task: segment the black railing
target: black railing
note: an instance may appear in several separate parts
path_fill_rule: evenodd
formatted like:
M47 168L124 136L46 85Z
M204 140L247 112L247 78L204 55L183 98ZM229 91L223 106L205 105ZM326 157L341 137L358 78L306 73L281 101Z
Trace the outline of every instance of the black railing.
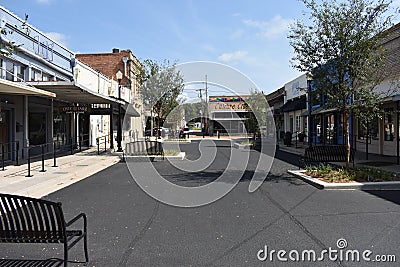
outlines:
M19 149L20 151L19 141L12 141L14 142L2 143L0 144L1 148L0 147L1 151L0 150L1 155L2 169L4 172L5 168L6 161L13 161L13 157L15 160L15 165L18 166L19 164Z
M98 137L96 138L97 152L98 156L101 153L103 153L107 151L107 145L110 141L110 135L106 135L104 136ZM100 151L100 145L102 148L104 144L104 151Z
M62 140L54 141L42 144L29 146L24 148L27 152L27 165L28 173L27 177L31 177L31 162L41 160L41 168L40 172L45 172L45 159L53 159L53 167L57 167L57 155L62 153L64 154L68 153L73 154L77 151L81 152L86 143L89 148L89 135L87 134L85 135L80 135L79 137L69 138L69 142Z

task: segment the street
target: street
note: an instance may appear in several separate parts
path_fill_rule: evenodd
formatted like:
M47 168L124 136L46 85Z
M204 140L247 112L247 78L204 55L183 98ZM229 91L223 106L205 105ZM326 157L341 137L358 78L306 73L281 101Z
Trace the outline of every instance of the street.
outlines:
M376 255L395 255L400 262L399 246L400 234L400 193L395 191L376 192L319 190L287 174L287 169L297 169L298 156L278 150L267 179L257 191L249 194L248 189L254 165L251 159L241 180L233 190L217 201L201 207L191 208L174 207L158 202L149 196L134 182L125 163L119 163L88 178L47 196L49 200L62 202L67 221L80 212L86 213L88 218L90 266L399 266L396 262L379 263L375 261L366 262L361 256L364 250L371 250L370 260ZM182 186L192 187L206 184L217 178L225 170L232 149L229 141L211 141L206 145L217 144L216 159L203 172L187 173L179 170L166 161L156 160L153 165L169 181ZM62 257L62 246L21 244L0 244L1 256L13 259L42 259L46 257ZM334 261L321 251L338 248L339 239L348 243L343 248L344 256L346 249L357 250L361 253L359 261L350 260ZM198 141L179 146L187 155L185 161L193 160L199 157ZM83 260L83 245L79 244L70 251L71 259ZM316 251L316 261L301 257L304 250ZM250 151L250 158L257 158L260 152ZM299 251L298 261L291 259L298 255L293 250ZM279 254L279 249L288 252ZM323 259L318 259L321 255L325 255ZM77 263L70 266L82 266ZM259 260L264 256L266 261Z

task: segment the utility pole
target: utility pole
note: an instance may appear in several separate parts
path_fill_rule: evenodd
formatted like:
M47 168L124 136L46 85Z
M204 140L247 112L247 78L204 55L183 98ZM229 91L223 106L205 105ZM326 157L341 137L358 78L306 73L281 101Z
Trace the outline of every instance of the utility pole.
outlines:
M199 97L202 103L203 98L202 91L205 91L205 103L204 112L202 112L202 118L204 115L204 130L207 134L208 132L208 88L207 75L205 75L205 88L197 89L195 90L199 92ZM203 122L203 117L202 120Z
M206 105L205 109L206 111L204 117L205 115L205 132L208 133L208 90L207 75L205 75L205 89L206 99L205 103Z

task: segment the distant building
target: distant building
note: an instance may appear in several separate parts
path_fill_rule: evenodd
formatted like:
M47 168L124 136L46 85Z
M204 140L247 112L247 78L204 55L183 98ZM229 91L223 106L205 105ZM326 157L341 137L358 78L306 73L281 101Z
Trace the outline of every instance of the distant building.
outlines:
M250 111L248 107L245 102L246 96L210 96L209 99L209 107L208 107L210 119L209 124L209 128L210 134L217 134L217 132L220 134L245 134L247 133L245 125L245 121L248 120L246 116Z
M286 95L285 91L285 87L283 87L266 95L266 97L267 101L272 113L275 123L277 137L280 139L283 139L284 133L284 114L282 110L282 106L284 105L285 95Z
M308 85L306 76L305 74L285 84L285 97L284 104L281 108L281 110L284 114L284 131L293 133L306 132L307 126L307 122L302 115L307 110L306 101L306 90Z
M121 82L121 97L125 100L126 104L132 104L132 110L127 110L128 105L123 105L123 114L125 117L123 130L124 134L123 139L135 140L143 137L145 125L144 114L144 108L142 102L142 97L140 91L140 86L138 78L142 67L141 63L130 50L124 50L114 49L109 53L76 54L76 58L114 80L116 80L116 74L119 70L123 74ZM117 117L118 113L117 106L114 106L113 111L113 127L114 133L117 129L118 121ZM118 92L114 92L115 96L118 97Z

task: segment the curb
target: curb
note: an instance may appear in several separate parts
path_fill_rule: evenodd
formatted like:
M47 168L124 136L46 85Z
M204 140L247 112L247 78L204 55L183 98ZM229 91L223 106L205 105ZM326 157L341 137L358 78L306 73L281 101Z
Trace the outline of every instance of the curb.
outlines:
M363 191L376 190L400 190L400 182L366 182L362 183L358 182L346 183L328 183L301 173L301 172L305 170L288 170L287 172L292 175L319 189L332 190L359 190Z
M250 144L243 145L238 143L234 143L233 146L233 147L237 149L250 150L252 147L252 145Z
M135 156L125 155L125 158L154 158L158 159L163 157L158 155L151 156L147 155L143 155ZM169 159L179 159L184 160L186 156L186 154L185 152L181 152L176 156L164 156L164 158Z

